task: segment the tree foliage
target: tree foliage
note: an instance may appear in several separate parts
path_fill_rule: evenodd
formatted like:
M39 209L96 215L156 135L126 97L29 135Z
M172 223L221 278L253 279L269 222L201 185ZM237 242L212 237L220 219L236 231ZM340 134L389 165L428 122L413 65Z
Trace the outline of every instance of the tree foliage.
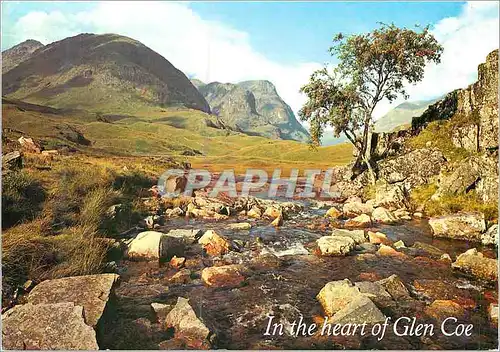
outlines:
M378 28L369 33L346 36L340 33L335 36L329 52L339 60L338 64L332 71L326 67L313 73L308 84L302 87L301 91L309 98L299 113L302 120L310 122L310 130L314 146L318 145L326 127L333 127L333 134L337 137L344 133L357 150L360 157L364 157L367 151L368 134L373 124L373 112L378 103L384 99L393 102L398 96L409 97L404 87L408 84L415 84L423 79L425 66L430 62L439 63L443 48L430 32L428 27L411 29L398 27L394 25L381 24Z

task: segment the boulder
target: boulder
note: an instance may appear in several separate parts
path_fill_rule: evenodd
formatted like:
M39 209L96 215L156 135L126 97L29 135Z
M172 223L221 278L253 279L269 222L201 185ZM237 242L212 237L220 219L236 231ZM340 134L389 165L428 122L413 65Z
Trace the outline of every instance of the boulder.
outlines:
M458 319L464 318L465 314L465 310L463 309L461 305L451 300L435 300L425 309L425 313L429 316L435 319L440 322L449 317L454 317Z
M251 224L247 222L244 222L240 223L233 223L228 225L228 229L235 230L250 230L252 226L251 225Z
M365 214L362 214L354 218L350 219L345 222L344 227L349 228L363 228L371 226L372 222L370 216Z
M283 216L280 214L278 217L271 222L271 225L275 227L279 227L283 225Z
M190 282L191 280L191 270L184 268L177 272L169 279L169 283L174 284L186 284Z
M397 210L393 212L394 216L398 219L403 220L408 220L408 221L412 219L410 214L407 210L403 209L397 209Z
M426 243L418 241L415 241L412 247L423 251L427 253L432 257L438 259L436 258L441 258L441 257L444 253L443 251L436 247Z
M168 328L174 328L174 336L178 338L185 338L197 340L201 342L206 341L209 337L211 332L201 319L197 315L189 303L188 299L179 296L176 305L167 315L165 319L165 326Z
M240 265L226 265L220 266L208 267L202 270L201 278L206 285L212 287L237 287L243 282L245 278L242 273L242 269Z
M185 240L182 235L172 235L154 231L146 231L140 233L128 244L127 254L128 258L153 260L164 259L169 259L176 255L180 256L184 253Z
M270 207L267 207L263 215L263 216L267 218L274 219L282 215L282 210L277 207L273 206L268 206Z
M177 269L179 269L183 267L185 263L186 259L185 257L179 257L175 256L170 260L169 264L172 268Z
M484 245L493 245L498 246L499 228L498 224L493 224L495 225L490 226L488 230L483 234L481 236L481 243Z
M342 216L342 212L335 207L332 207L326 212L325 216L329 218L336 219L340 218Z
M321 254L321 255L326 256L342 256L348 253L353 249L355 245L355 241L351 237L339 236L323 236L316 241Z
M204 234L197 242L202 245L207 254L214 256L222 255L228 253L232 247L229 241L212 230L207 230Z
M409 195L403 183L389 183L382 180L378 180L375 186L375 198L373 206L376 207L383 207L391 210L402 209L408 208L409 204Z
M380 246L376 254L382 256L387 256L398 257L403 259L407 257L406 256L404 253L399 252L393 248L389 246L382 244L380 244Z
M488 314L491 321L496 325L498 324L498 320L499 310L498 304L490 303L490 304L488 308Z
M348 305L355 298L361 296L359 288L354 286L350 280L346 279L342 280L329 282L322 288L316 297L321 304L325 312L328 316L332 316L339 311Z
M28 302L34 305L71 302L75 305L83 307L83 311L86 323L91 326L96 326L104 312L115 285L119 277L117 274L98 274L96 275L88 275L62 278L44 281L34 287L28 296Z
M376 282L364 281L356 282L355 285L359 289L361 294L369 298L376 303L382 306L386 306L393 301L392 297L382 285Z
M176 194L174 193L180 194L184 192L187 184L187 177L183 175L184 176L175 176L173 175L164 181L164 191L168 194Z
M452 265L453 268L482 279L493 282L498 280L498 264L497 260L489 258L484 257L482 253L477 251L477 249L473 248L459 255L456 260Z
M5 170L13 170L22 168L22 157L20 152L18 151L15 151L2 155L2 170L5 174Z
M159 321L163 321L167 315L173 308L173 306L171 305L156 302L152 302L154 303L151 303L151 307L155 313L156 316Z
M358 215L365 214L370 214L373 210L373 206L369 205L370 204L363 203L360 201L355 200L355 201L346 202L343 206L343 210L342 211L345 216L350 217L357 217Z
M376 232L368 231L369 242L373 244L388 244L391 242L390 241L385 234L380 232Z
M84 318L84 307L70 302L60 302L62 303L40 304L27 304L15 306L2 315L2 348L8 350L23 350L27 349L42 350L99 350L96 338L96 333L92 326L86 324Z
M373 211L371 216L373 221L376 222L386 224L392 224L398 221L398 218L391 212L385 208L383 207L378 207L373 210Z
M338 229L334 229L331 235L332 236L348 237L353 239L355 243L355 244L359 244L363 243L368 241L367 240L365 234L363 230L352 230Z
M429 224L435 237L442 237L454 239L467 240L479 242L481 241L481 235L486 229L484 215L480 213L469 213L467 214L460 214L448 215L429 219Z
M248 209L247 216L249 217L258 219L262 217L262 212L260 208L256 206L253 206L249 211Z
M328 321L335 324L347 324L351 323L358 324L365 324L363 323L372 324L386 321L386 317L367 296L359 295L351 301L343 308L334 314L332 318Z
M394 248L398 249L402 248L406 248L406 247L405 243L401 240L399 240L393 244Z
M180 207L176 207L174 208L170 208L165 210L165 216L170 218L175 217L180 217L185 215L185 213Z
M378 284L382 285L391 296L396 300L406 299L410 297L409 291L405 286L401 280L397 275L393 274L387 278L377 281Z
M26 138L23 136L21 136L18 140L18 141L24 150L28 152L36 153L40 153L42 151L41 150L40 146L36 143L34 142L32 138Z

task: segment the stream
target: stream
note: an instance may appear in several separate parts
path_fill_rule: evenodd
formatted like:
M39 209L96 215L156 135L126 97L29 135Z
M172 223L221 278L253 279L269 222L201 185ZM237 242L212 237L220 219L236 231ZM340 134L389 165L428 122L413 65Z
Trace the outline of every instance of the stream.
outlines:
M314 253L315 241L322 236L331 234L332 230L324 216L326 209L317 209L305 202L304 211L291 215L279 229L269 225L269 221L234 217L221 221L179 218L169 219L157 231L166 233L172 229L211 229L242 245L239 252L231 252L221 257L210 257L204 254L199 243L187 247L185 267L191 272L174 283L169 279L179 271L156 262L121 260L117 266L122 281L116 290L115 315L102 332L100 345L107 349L178 349L188 347L176 340L157 318L150 305L154 302L175 305L178 296L187 298L198 315L217 334L212 348L233 349L489 349L498 347L498 332L489 320L487 310L490 302L496 302L497 287L465 276L453 270L450 263L423 255L409 254L405 257L381 256L361 254L367 250L359 249L344 257L321 257ZM426 320L422 312L434 299L453 299L466 309L467 314L461 321L473 324L472 336L447 337L438 332L431 336L397 336L390 329L381 341L372 336L354 336L342 337L313 335L309 336L264 336L269 314L286 326L302 317L305 324L322 323L324 312L315 295L330 281L349 279L353 282L378 280L397 274L410 291L412 298L381 310L384 314L395 319L403 316ZM496 252L490 248L483 248L469 242L432 238L427 220L402 221L396 225L381 225L365 230L382 231L393 242L402 240L408 248L417 241L430 244L449 254L453 262L458 254L475 247L489 257L496 258ZM205 267L222 264L243 264L248 271L244 284L237 288L224 288L206 287L201 280L201 270ZM251 230L228 230L228 223L251 222ZM416 290L414 286L415 280L427 283L428 289Z

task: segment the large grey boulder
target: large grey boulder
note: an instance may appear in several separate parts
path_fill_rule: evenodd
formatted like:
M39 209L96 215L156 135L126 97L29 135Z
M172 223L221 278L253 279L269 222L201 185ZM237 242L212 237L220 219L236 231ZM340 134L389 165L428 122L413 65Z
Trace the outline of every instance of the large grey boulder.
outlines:
M338 229L334 229L331 235L331 236L338 237L348 237L354 240L355 244L360 244L366 242L367 242L367 238L366 238L364 230L352 230Z
M96 326L104 312L112 293L115 284L120 276L116 274L99 274L97 275L90 275L70 277L44 281L34 287L28 296L28 302L34 305L70 302L78 306L82 306L86 324L92 326Z
M481 235L481 240L482 244L487 245L494 245L498 246L499 228L498 224L495 224L491 226L490 227L485 233Z
M194 232L192 230L188 230L190 235L186 237L184 234L171 233L167 234L155 231L147 231L139 233L129 244L127 250L127 257L135 259L145 259L149 260L170 259L175 255L178 256L182 256L184 252L184 248L187 242L194 240L195 236Z
M443 237L447 238L480 242L481 240L481 235L486 229L484 215L480 213L466 213L462 214L456 214L443 216L429 219L429 224L435 237Z
M375 186L375 194L374 207L384 207L390 210L405 209L409 207L409 195L404 182L393 183L389 183L382 179L378 180Z
M322 288L316 297L321 304L325 312L328 316L332 316L339 311L348 305L352 300L360 295L359 288L354 286L350 280L346 279L342 280L329 282Z
M346 306L333 315L330 321L336 324L346 324L350 323L361 324L367 323L368 324L372 324L385 321L386 317L368 297L361 295L356 297Z
M395 223L399 220L398 219L392 212L387 209L383 207L376 207L372 213L372 221L379 223L387 224L391 224Z
M63 303L39 304L27 304L15 306L2 315L2 348L8 350L22 350L26 349L45 350L98 350L99 347L97 343L95 330L84 322L84 307L68 302Z

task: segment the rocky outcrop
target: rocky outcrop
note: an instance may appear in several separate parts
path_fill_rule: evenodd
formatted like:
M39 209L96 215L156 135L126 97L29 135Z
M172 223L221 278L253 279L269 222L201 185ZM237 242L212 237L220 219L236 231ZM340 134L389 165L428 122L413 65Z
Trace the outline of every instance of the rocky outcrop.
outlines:
M265 137L300 141L305 143L310 139L307 131L297 120L291 108L281 99L272 83L268 81L246 81L235 84L214 82L207 84L196 82L201 93L209 103L213 111L223 123L231 129L251 135L260 135Z
M495 201L498 197L498 168L497 159L489 157L485 155L481 156L474 155L460 162L451 173L439 175L438 189L432 197L433 200L439 200L442 196L447 194L452 195L464 194L474 190L479 197L484 201Z
M498 246L499 234L499 228L498 224L495 224L489 227L487 231L483 234L481 236L481 240L482 244L487 245L494 245Z
M481 235L486 229L484 215L479 213L471 213L469 214L462 214L448 215L429 219L429 224L432 230L434 236L463 240L467 240L479 242L481 241Z
M3 349L10 350L22 350L26 349L43 350L99 350L96 338L96 333L93 328L85 323L84 318L83 307L69 302L64 303L36 304L30 303L16 306L11 309L2 315L2 337Z

